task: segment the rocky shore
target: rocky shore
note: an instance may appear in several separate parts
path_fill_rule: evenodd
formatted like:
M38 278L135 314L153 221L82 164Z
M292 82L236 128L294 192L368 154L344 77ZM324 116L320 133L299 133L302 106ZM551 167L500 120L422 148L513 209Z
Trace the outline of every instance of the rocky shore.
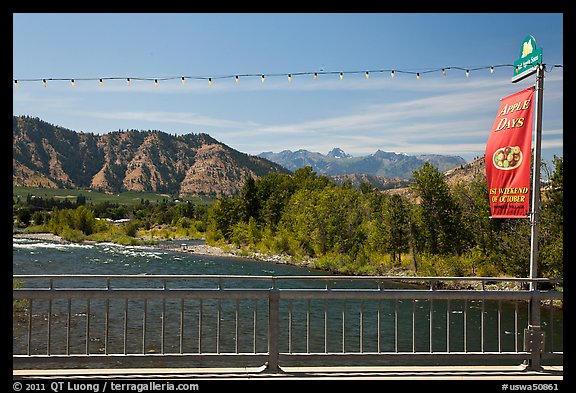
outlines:
M189 253L201 255L229 257L246 258L278 264L289 264L306 267L312 267L312 260L306 261L296 261L287 255L272 255L255 252L251 252L237 248L224 248L203 244L176 244L172 245L164 246L160 248L176 252Z
M52 233L13 233L13 238L19 238L35 240L41 240L46 241L63 243L67 243L67 241L63 240L60 236L51 234Z
M267 262L283 264L292 264L300 266L310 267L311 261L299 262L293 261L291 257L286 255L271 255L255 252L250 252L240 249L234 249L226 250L222 248L205 244L183 244L178 242L179 239L157 245L146 245L146 247L156 248L176 252L187 253L210 256L248 258ZM13 238L18 238L63 243L69 242L59 236L48 233L13 233Z

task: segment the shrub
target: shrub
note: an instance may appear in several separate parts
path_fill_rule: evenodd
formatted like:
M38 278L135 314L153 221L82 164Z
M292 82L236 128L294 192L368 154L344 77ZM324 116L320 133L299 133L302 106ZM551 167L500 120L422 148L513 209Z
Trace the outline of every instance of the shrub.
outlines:
M127 236L134 237L136 237L137 232L140 226L140 222L136 221L132 221L130 222L129 222L124 226L124 230Z
M111 240L116 244L118 244L126 246L132 246L141 245L142 241L136 238L122 234L120 234L116 236Z
M86 235L80 230L77 229L65 228L60 235L64 240L77 243L86 240Z
M334 272L347 272L351 263L350 259L347 255L341 254L328 254L317 258L313 263L315 268L329 271Z
M23 233L50 233L50 230L48 226L44 224L40 225L29 226L27 227L22 230Z
M488 263L481 263L483 264L479 265L476 271L476 275L479 277L496 277L500 274L498 268L492 264Z

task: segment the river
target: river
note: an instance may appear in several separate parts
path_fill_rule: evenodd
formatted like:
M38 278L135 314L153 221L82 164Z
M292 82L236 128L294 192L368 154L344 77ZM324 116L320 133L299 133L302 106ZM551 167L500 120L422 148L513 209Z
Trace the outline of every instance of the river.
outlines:
M432 329L442 329L442 324L446 325L446 315L450 314L451 329L455 332L462 330L463 301L452 301L449 306L441 302L434 302L433 312L429 301L395 303L391 301L376 303L353 301L330 301L328 306L322 301L310 302L294 300L291 304L283 304L281 308L281 351L308 352L339 352L345 344L346 351L359 352L388 351L414 351L411 332L414 327L417 337L425 337L416 344L415 351L426 351L432 346L435 351L443 351L450 339L450 351L463 351L463 346L455 333L435 335L433 344L427 339L430 329L428 317L432 312L437 325ZM235 257L208 256L167 250L160 247L122 246L109 243L72 243L35 240L13 237L13 274L152 275L218 275L277 276L330 275L324 271ZM177 316L184 303L168 301L165 328L168 333L164 344L153 334L144 333L145 348L142 348L143 320L126 322L125 328L130 329L129 337L122 342L122 326L110 329L110 335L117 334L120 338L110 339L108 352L149 353L159 352L161 344L165 352L196 352L201 344L203 352L229 351L252 352L267 352L266 332L267 304L226 302L206 301L202 304L194 303L196 299L188 299L184 316L197 325L196 315L200 312L204 319L200 325L215 321L217 311L221 321L221 340L214 339L213 328L200 329L200 341L196 333L189 333L187 340L179 340L176 333L182 328L182 323ZM517 316L519 328L514 328L511 318L502 318L501 325L503 351L512 350L521 340L522 328L526 323L526 309L521 307ZM94 316L91 326L90 353L103 353L103 321ZM64 339L66 306L53 305L53 340ZM543 313L543 327L551 322L556 326L553 341L555 348L562 347L562 312ZM150 300L146 305L134 304L137 309L147 308L150 321L146 322L148 329L160 328L160 304ZM14 323L13 353L26 353L25 322ZM41 319L46 320L46 314L32 312L41 333L34 337L33 353L41 354L47 350ZM467 303L469 333L479 329L480 302L471 301ZM481 344L488 350L497 348L496 340L489 338L482 341L469 336L467 351L478 350ZM496 305L485 301L485 326L495 325L497 316ZM72 313L79 319L77 332L80 337L84 332L81 318L85 318L84 304L72 306ZM377 325L380 329L393 328L396 311L399 325L397 334L378 336ZM111 308L110 320L123 317L121 304ZM347 311L345 341L343 336L341 315L344 307ZM248 308L248 313L240 313L239 322L234 322L234 308ZM83 341L73 338L69 341L81 351L84 347ZM296 287L306 287L313 284L304 281L291 283ZM289 306L293 311L293 323L288 325L287 316ZM314 317L306 327L307 308ZM422 310L413 321L411 315L413 309ZM241 331L237 344L234 339L234 329ZM407 287L396 283L385 283L389 287ZM98 307L98 299L92 302L92 313ZM502 310L513 310L513 305L505 304ZM257 335L251 328L258 322ZM328 319L328 329L324 327L324 318ZM54 343L51 349L57 351L58 343ZM35 302L33 306L42 308L40 302ZM287 348L288 334L292 340ZM380 321L376 321L377 307ZM349 282L349 286L359 285Z
M287 275L324 274L326 273L283 264L274 264L245 258L209 256L177 252L166 250L173 242L176 249L180 244L194 244L200 241L163 242L158 247L140 246L123 246L110 243L76 243L45 241L22 238L13 238L13 274L150 274L197 275L195 274L214 275Z

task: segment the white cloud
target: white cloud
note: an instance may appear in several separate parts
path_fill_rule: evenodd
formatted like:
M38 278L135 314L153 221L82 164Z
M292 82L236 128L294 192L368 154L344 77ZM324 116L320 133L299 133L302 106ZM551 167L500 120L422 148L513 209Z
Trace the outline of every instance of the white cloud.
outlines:
M548 149L563 148L563 140L561 139L550 139L544 140L543 138L541 148L544 149Z
M132 121L144 122L154 124L173 123L196 126L201 126L234 129L243 129L260 126L256 123L213 118L192 113L174 112L163 111L149 112L128 111L124 112L103 112L88 111L80 113L80 115L102 119Z

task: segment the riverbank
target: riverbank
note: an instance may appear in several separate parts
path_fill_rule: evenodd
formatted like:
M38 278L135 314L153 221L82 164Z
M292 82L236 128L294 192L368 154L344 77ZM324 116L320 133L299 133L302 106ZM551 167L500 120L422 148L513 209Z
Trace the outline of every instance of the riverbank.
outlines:
M313 258L303 261L298 261L287 255L272 254L274 255L248 251L240 248L234 248L231 246L218 247L205 244L176 244L170 248L165 246L161 248L176 252L189 253L201 255L220 256L228 257L245 258L278 264L287 264L304 267L314 268Z
M266 254L254 252L228 245L220 247L209 245L202 242L190 244L186 243L187 239L175 239L168 241L160 241L156 244L146 244L141 246L173 252L208 256L242 258L246 258L276 264L286 264L301 267L322 270L318 268L313 258L298 260L284 254ZM486 282L476 281L465 281L443 280L443 277L424 277L420 279L412 270L395 268L386 270L381 276L394 277L414 277L412 283L428 289L432 280L436 289L485 290L521 290L526 289L524 283L520 281L490 281ZM13 238L23 238L27 239L63 243L71 243L59 236L48 233L13 233ZM340 272L325 270L328 274L344 275ZM357 275L349 273L345 275Z
M247 258L266 262L282 264L290 264L303 267L313 267L313 260L305 261L295 261L290 256L284 255L270 255L254 252L249 252L242 249L229 247L218 247L205 244L188 244L182 243L185 239L175 239L170 241L160 242L156 245L147 244L141 246L165 250L173 252L186 253L208 256ZM13 233L13 237L34 240L63 243L71 243L65 240L60 236L49 233ZM89 243L94 241L86 240L83 241Z
M39 240L52 242L65 243L69 243L69 242L63 239L60 236L51 234L52 233L13 233L13 238L20 238L34 240Z

